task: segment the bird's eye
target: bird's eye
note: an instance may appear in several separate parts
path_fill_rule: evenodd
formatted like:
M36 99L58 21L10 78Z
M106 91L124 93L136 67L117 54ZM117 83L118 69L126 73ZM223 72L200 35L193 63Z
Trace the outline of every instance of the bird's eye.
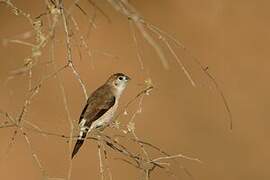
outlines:
M121 76L118 78L121 82L123 79L123 77Z

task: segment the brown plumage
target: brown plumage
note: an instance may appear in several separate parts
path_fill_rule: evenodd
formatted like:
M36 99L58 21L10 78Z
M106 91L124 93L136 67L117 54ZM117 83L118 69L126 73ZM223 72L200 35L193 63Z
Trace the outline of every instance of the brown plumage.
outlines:
M97 128L107 125L111 120L117 108L118 104L118 100L120 97L127 84L130 79L129 77L122 73L116 73L109 77L109 79L100 87L92 93L88 99L86 104L80 116L79 121L79 125L81 129L79 137L74 147L72 154L72 159L79 150L83 143L85 138L90 131Z

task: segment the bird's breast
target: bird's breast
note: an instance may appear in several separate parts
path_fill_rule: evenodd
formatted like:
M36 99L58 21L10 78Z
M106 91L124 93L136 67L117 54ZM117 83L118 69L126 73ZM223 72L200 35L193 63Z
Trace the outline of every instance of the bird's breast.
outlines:
M97 120L97 126L103 125L109 123L110 123L111 119L112 120L115 113L117 109L118 105L117 100L114 105L105 113Z

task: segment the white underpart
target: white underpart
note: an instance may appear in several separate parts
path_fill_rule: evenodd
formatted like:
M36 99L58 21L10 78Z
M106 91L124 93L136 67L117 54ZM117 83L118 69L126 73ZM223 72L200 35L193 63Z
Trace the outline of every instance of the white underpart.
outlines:
M114 105L105 113L98 119L92 123L91 128L90 126L89 132L93 129L97 128L97 127L106 125L110 123L113 118L114 114L116 111L118 106L118 102L116 101Z
M84 119L82 119L79 125L80 128L84 127L84 126L86 122L86 120Z
M86 119L82 119L79 125L80 129L79 139L81 139L83 135L83 132L87 131L87 127L84 126L86 122Z
M98 119L92 123L90 128L84 126L86 122L86 119L82 119L82 120L79 125L80 127L80 132L79 136L82 137L84 132L85 132L89 133L91 130L101 126L104 126L110 123L111 122L116 111L118 106L118 100L116 100L115 104L105 113Z

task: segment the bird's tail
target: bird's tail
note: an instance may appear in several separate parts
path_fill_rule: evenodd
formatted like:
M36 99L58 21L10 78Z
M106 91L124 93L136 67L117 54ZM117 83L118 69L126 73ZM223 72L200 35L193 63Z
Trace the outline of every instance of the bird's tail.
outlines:
M80 148L83 144L85 139L84 140L85 136L86 138L87 132L85 132L81 131L80 135L78 139L79 140L77 140L72 153L71 159L74 159L72 158L76 155Z

